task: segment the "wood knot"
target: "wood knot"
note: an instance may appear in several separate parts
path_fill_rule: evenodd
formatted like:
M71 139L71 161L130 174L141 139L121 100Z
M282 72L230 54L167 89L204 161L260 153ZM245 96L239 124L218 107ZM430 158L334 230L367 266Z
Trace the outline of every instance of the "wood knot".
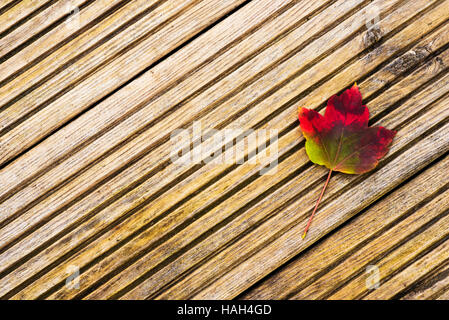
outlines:
M409 51L400 57L396 59L390 64L387 66L387 70L396 75L401 73L407 70L425 58L431 51L426 47L419 47Z
M435 57L426 63L426 67L427 69L426 71L432 74L436 74L446 68L446 67L443 60L442 61L441 57Z
M382 38L382 31L378 25L376 24L367 30L363 37L363 43L365 48L367 48L371 46L377 42Z

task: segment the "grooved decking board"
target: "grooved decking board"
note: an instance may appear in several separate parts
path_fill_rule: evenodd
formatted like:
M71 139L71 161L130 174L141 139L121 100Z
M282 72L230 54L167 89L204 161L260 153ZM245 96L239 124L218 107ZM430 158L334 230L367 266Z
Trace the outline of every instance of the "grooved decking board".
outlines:
M448 300L449 298L449 288L446 289L448 290L444 292L435 299L439 300Z
M18 25L23 24L23 21L25 18L34 16L49 6L50 6L52 1L44 0L45 1L35 0L25 0L17 3L4 12L0 16L0 32L3 36L4 33ZM6 5L12 1L7 1ZM0 7L4 7L3 5Z
M437 268L436 272L426 275L424 280L420 283L416 285L411 289L409 293L401 298L405 300L420 299L434 299L438 297L444 293L449 287L449 264L446 263L442 268Z
M439 206L447 201L447 179L437 179L449 163L449 159L447 156L406 183L387 197L380 200L361 215L356 217L352 223L345 226L303 255L301 259L296 259L280 270L241 296L242 299L264 299L289 298L310 286L319 283L324 285L317 294L322 295L341 286L352 275L364 270L359 267L344 268L355 262L361 266L369 262L374 265L373 258L379 253L386 251L385 243L388 238L395 234L403 237L427 223L444 210L444 206ZM394 248L395 242L388 241L388 246ZM361 237L358 232L362 227L365 231ZM332 271L324 273L331 265ZM375 243L380 245L374 252ZM395 238L397 244L401 238ZM409 228L408 233L402 230Z
M448 204L449 100L449 1L439 0L274 0L250 0L70 1L23 1L0 2L0 297L6 299L354 299L445 299L448 290L447 223ZM357 82L370 112L370 124L379 124L399 131L388 154L371 173L359 176L334 174L306 239L300 236L327 174L325 168L311 164L307 157L297 119L297 107L304 106L322 111L328 98ZM268 130L265 139L236 142L243 151L241 163L179 163L171 161L171 153L187 147L215 152L245 136L252 138L262 129ZM207 139L177 145L170 136L178 129L190 129L199 122ZM378 290L368 289L366 266L375 265L380 273ZM80 268L79 290L65 285L74 268ZM239 129L218 142L215 130ZM261 159L253 153L265 147L266 157ZM373 28L369 21L373 14L379 15Z
M60 28L70 28L67 24L69 21L69 16L72 9L78 8L87 0L60 0L62 1L57 1L49 7L35 16L27 20L24 24L9 33L0 39L0 56L3 57L9 52L15 49L38 34L44 31L57 21L65 18L65 22L61 24Z

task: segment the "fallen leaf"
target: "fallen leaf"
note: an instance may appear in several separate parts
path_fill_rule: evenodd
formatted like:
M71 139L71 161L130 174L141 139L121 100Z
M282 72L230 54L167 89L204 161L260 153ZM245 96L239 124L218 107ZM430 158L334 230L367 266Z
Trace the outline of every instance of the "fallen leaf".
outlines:
M360 174L365 173L375 168L380 160L388 151L396 132L379 126L375 127L368 127L369 115L369 110L362 102L362 97L356 83L353 87L343 92L340 96L334 95L328 101L324 116L314 110L299 108L299 116L300 126L306 141L305 147L310 160L317 164L326 166L330 170L326 182L307 225L303 237L304 238L323 195L333 171L337 171L349 174Z

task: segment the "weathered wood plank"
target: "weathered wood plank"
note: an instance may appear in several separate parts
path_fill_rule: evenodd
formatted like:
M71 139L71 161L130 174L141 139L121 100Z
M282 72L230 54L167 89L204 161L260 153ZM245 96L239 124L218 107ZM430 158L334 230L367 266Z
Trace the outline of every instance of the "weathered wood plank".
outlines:
M449 290L447 290L447 291L442 294L442 295L437 298L437 300L449 300Z
M62 0L57 2L27 21L22 25L4 37L0 39L0 58L16 48L23 43L48 27L61 18L71 13L72 10L79 9L79 6L85 2L85 0ZM68 28L63 23L59 28ZM76 20L72 20L74 24ZM57 39L53 38L53 42Z
M309 190L307 194L281 210L276 210L268 205L260 204L237 219L233 223L241 223L248 220L252 210L265 217L272 209L277 214L273 217L235 243L227 247L212 259L199 266L190 274L162 293L160 298L231 298L286 261L348 218L392 188L425 164L430 159L417 159L416 156L433 158L447 151L447 131L449 127L445 125L442 129L421 141L417 146L406 151L342 195L345 186L354 178L337 176L330 185L328 197L337 192L341 194L337 199L322 207L307 241L302 241L300 235L312 207L313 199L319 191L319 186ZM187 251L176 263L171 264L126 294L124 298L146 297L163 281L182 266L186 266L186 261L195 259L197 255L206 253L214 242L214 238L223 236L224 230L219 230L216 234L197 247L194 252ZM270 196L265 201L284 203L287 199L283 200L279 197L292 194L282 188L274 194L276 201ZM416 125L428 121L427 116L400 130L405 135L412 134L411 130L417 130ZM392 154L406 142L399 137L392 149ZM412 168L405 163L405 159L416 161L417 167ZM437 147L431 152L437 152L433 156L428 153L433 146ZM298 219L298 211L304 213ZM324 175L324 170L319 171Z
M404 296L400 299L409 300L416 300L433 299L437 298L446 291L449 287L449 264L440 270L428 277L422 282L420 283Z
M241 264L230 272L200 293L194 298L200 298L207 297L211 298L230 297L243 288L248 285L248 282L258 281L258 277L252 274L260 272L260 268L251 269L250 265L253 266L259 266L263 264L263 260L267 261L266 257L270 255L271 259L266 263L272 265L273 261L273 258L278 256L277 252L282 251L281 255L285 258L285 244L289 246L293 243L296 249L300 245L297 241L295 244L293 236L297 236L300 232L300 228L295 227L276 241L273 245L278 248L271 248L270 252L268 252L268 247L264 247L257 255L257 259L252 259L246 263ZM227 288L222 287L225 283L229 284ZM265 268L265 272L273 270L271 266L268 271ZM432 143L429 143L426 148L430 148ZM406 161L406 159L401 159L401 161ZM264 259L260 259L263 254ZM284 247L281 247L283 243ZM240 281L238 274L240 275ZM358 195L360 198L360 193Z
M391 299L402 289L406 288L441 264L449 262L449 240L446 240L436 248L421 258L414 262L409 266L398 274L381 285L378 289L374 290L363 299ZM445 225L440 225L440 229L436 233L443 230L447 231L447 226L449 222L449 219L445 219ZM448 239L447 234L445 239Z
M148 161L142 161L141 164L140 169L136 169L139 167L134 167L130 168L129 172L141 172L141 170L147 170L148 165ZM27 221L28 225L32 220L29 219L33 219L37 217L38 216L35 211L34 213L25 217L20 219L24 221ZM10 203L13 205L19 203L17 200L20 198L15 198L3 204L3 208L6 208L8 203ZM72 188L79 188L79 185L84 185L84 183L81 183L79 179L76 183L72 184ZM89 183L89 181L94 176L90 175L83 178L86 181L84 182ZM40 207L45 211L48 211L49 204L47 202L45 205ZM122 160L123 162L123 154L122 157L117 157L114 161L118 161ZM98 175L98 170L91 170L91 174L95 174L96 171ZM75 192L76 189L71 189L71 192ZM9 212L12 207L10 207L6 212ZM108 164L109 160L104 164ZM27 194L27 192L23 192L23 194ZM103 166L99 166L103 168L105 167ZM118 156L122 155L120 153ZM20 200L24 200L23 198ZM106 192L109 193L109 191Z
M170 249L169 248L171 247L164 246L166 247L162 247L160 250L161 253L166 252L172 252L171 250L174 248ZM188 235L184 232L179 234L176 237L179 239L183 239ZM204 228L204 221L202 221L200 220L195 223L198 227L203 226L200 228ZM237 198L236 196L236 199L230 199L231 201L230 201L221 207L225 207L225 205L229 206L232 201L237 201L236 200ZM197 231L195 231L189 232L187 230L188 234L196 235L200 229ZM212 217L216 217L216 213L212 211L211 215ZM151 255L151 257L155 257L156 256L154 252L152 252ZM235 223L238 225L243 225L244 227L244 224L238 224L238 222ZM231 232L227 233L225 234L235 234ZM290 167L287 163L286 166L287 168ZM276 174L280 174L279 170ZM239 232L235 233L238 234L238 233Z
M0 64L0 81L3 82L8 78L20 71L16 78L2 86L0 93L0 104L3 105L17 95L17 92L23 92L37 82L56 69L51 66L62 59L65 63L69 62L72 57L81 53L101 39L101 35L96 37L99 28L104 32L103 37L111 30L104 26L101 28L105 21L101 21L94 26L89 30L69 42L70 46L69 53L71 49L73 56L67 56L68 52L63 52L60 48L57 55L53 54L48 58L39 62L46 66L43 68L40 64L39 72L27 77L28 83L19 81L32 72L23 70L29 67L30 63L55 47L70 36L93 23L100 16L118 4L120 0L107 1L105 0L98 0L77 13L75 20L66 20L65 23L43 35L8 59L8 60ZM114 12L113 17L118 16L122 19L122 23L126 21L124 17L121 13L132 15L133 10L126 10L130 7L135 10L139 9L133 5L145 5L137 1L125 6ZM90 36L89 41L84 47L79 44L86 36ZM112 17L108 17L109 23L109 28L116 26ZM1 114L2 118L2 123L0 128L4 129L3 118L6 114ZM68 25L70 21L77 23L77 25Z
M79 31L54 28L37 39L32 38L63 15L67 1L41 3L33 17L0 38L0 55L11 53L0 72L0 165L0 271L0 297L18 299L46 298L55 299L233 298L251 288L242 298L264 297L311 298L447 298L448 235L447 230L448 187L443 175L437 173L447 168L449 147L449 73L448 26L449 1L360 0L280 1L253 0L216 25L215 21L245 0L231 0L218 3L208 0L146 2L75 1L86 3ZM372 121L400 131L388 155L373 172L364 176L334 175L306 242L299 235L311 211L327 170L309 163L296 122L297 105L321 109L328 96L342 90L356 80L370 108ZM267 147L271 157L259 164L252 153L262 141L253 140L244 153L243 164L180 164L169 161L174 147L169 135L177 128L189 128L197 119L202 121L203 134L214 129L238 128L249 134L252 129L276 129L283 133L279 141ZM364 268L370 263L380 267L381 287L373 292L366 288ZM72 291L63 284L74 266L82 269L80 290ZM213 133L199 146L211 152L236 138L237 132L218 143ZM365 18L371 9L381 10L381 18L377 28L366 31ZM440 156L440 160L387 197L388 193ZM270 163L276 165L269 174L259 175L259 171ZM0 14L4 19L22 3L18 2ZM384 208L397 208L397 215L375 212ZM281 266L280 272L253 286ZM34 39L27 47L14 50L29 39ZM214 27L195 39L196 35L208 26ZM34 1L25 1L31 9Z
M106 262L93 271L95 273L107 271L111 266L128 257L127 253L136 251L145 247L149 246L166 232L171 230L170 224L177 223L181 223L184 219L188 219L193 215L208 207L214 198L218 199L228 188L228 183L232 186L233 180L235 186L239 181L242 176L249 176L245 169L240 172L240 166L233 175L228 174L225 182L220 181L204 192L203 196L194 198L178 208L172 214L177 218L168 217L141 235L137 241L134 241L124 247L106 260ZM253 188L249 186L231 198L224 202L215 206L207 215L215 218L212 221L204 220L201 226L210 225L219 217L223 215L223 211L229 210L228 214L232 212L229 208L237 208L252 200L258 195L283 179L306 163L307 159L299 162L297 157L292 156L284 163L275 176L263 182L258 180ZM409 87L409 83L419 84L419 79L424 80L423 75L426 73L425 68L397 87L392 88L390 97L400 98L401 94L405 95L407 92L402 89L408 86L411 91L413 87ZM280 150L286 149L284 146L290 147L299 141L297 132L293 131L280 140ZM164 208L167 197L163 197L160 201L153 201L146 210L151 213L156 212L160 207ZM179 234L176 239L182 238L183 243L193 240L198 231L183 234ZM149 264L144 259L154 259L154 253L150 253L137 264L136 268L140 265ZM174 247L167 246L160 249L167 255L174 251ZM383 102L385 108L390 103L394 103L395 100L390 99ZM257 173L262 167L252 168L252 174ZM418 96L415 101L425 101L422 96ZM173 195L178 194L179 190L172 190ZM437 95L444 93L445 89L441 89ZM206 168L205 172L213 169L211 168ZM362 83L361 88L367 87ZM217 196L211 198L211 194ZM131 273L133 277L137 276ZM136 222L130 224L136 224Z
M445 236L444 231L440 230L442 225L447 222L447 217L442 218L436 223L422 232L414 238L403 244L390 255L380 260L375 258L394 248L432 220L444 214L445 210L448 206L447 199L448 192L446 191L411 216L402 221L347 259L336 268L314 283L310 286L297 293L293 298L300 299L318 297L335 290L339 283L344 283L344 280L354 278L351 282L330 296L329 299L354 299L362 296L370 291L366 286L366 280L367 274L361 272L367 265L371 264L379 268L381 285L384 279L394 271L413 259L426 249L429 245ZM332 282L319 289L318 284L324 283L329 280ZM343 269L347 267L351 265L351 269Z
M254 17L259 17L258 19L255 19L255 22L260 21L258 20L264 18L264 14L268 14L276 9L276 8L278 4L274 3L275 6L270 10L265 10L268 8L263 6L259 8L248 8L248 10L252 10L252 11L248 11L255 15ZM243 33L242 28L238 25L233 26L233 24L232 20L230 21L232 28L229 28L229 25L220 26L220 27L217 31L217 32L221 32L227 29L228 30L236 36L240 33L234 32L241 29ZM248 19L252 19L253 17L251 14L246 17ZM256 9L258 10L253 10L251 9ZM214 36L216 35L211 35Z
M2 12L6 12L8 10L13 6L22 0L1 0L0 3L0 9Z
M120 120L123 116L123 110L129 108L129 105L135 105L144 102L148 95L146 90L150 86L157 85L161 86L171 77L179 76L180 69L174 71L172 67L176 63L171 61L155 67L156 72L161 72L158 82L151 71L140 78L112 99L106 101L77 121L62 129L15 162L0 171L0 176L8 185L2 185L0 189L3 196L19 185L25 180L29 179L48 164L70 152L74 153L85 140L89 141L99 131L105 130L110 124ZM272 2L272 7L261 6L260 8L251 6L247 8L242 13L238 12L235 20L231 19L213 29L193 45L178 52L175 57L180 60L190 57L194 60L189 64L182 64L183 69L187 72L190 67L195 66L207 59L211 55L205 55L206 51L219 50L229 42L237 38L251 28L251 24L247 23L247 29L242 28L235 22L248 19L257 25L275 11L281 3ZM96 159L113 146L134 133L156 116L155 106L151 106L110 131L112 132L96 140L92 147L83 149L83 154L77 154L76 158L69 161L71 165L59 166L59 170L52 170L52 174L44 184L51 188ZM159 106L160 113L167 108L167 100ZM210 69L206 68L205 73L210 81ZM198 52L197 46L201 48L205 47L205 51ZM202 85L201 81L192 81L196 85ZM218 68L221 66L214 64L210 68ZM22 201L14 201L18 203L27 203L26 199ZM129 161L129 158L122 159L121 163ZM127 153L123 149L122 158ZM12 211L6 209L4 215ZM183 93L180 87L176 92ZM226 58L231 59L232 53ZM165 72L160 71L163 66ZM131 148L138 148L134 144ZM205 45L210 42L210 46ZM105 110L109 111L105 115ZM38 195L33 195L34 199Z
M173 1L164 3L136 22L135 17L153 8L157 2L140 0L129 3L121 8L86 32L69 42L29 69L19 75L0 89L0 103L8 106L1 114L0 126L3 130L39 108L44 104L71 86L75 86L86 77L106 65L109 61L126 52L135 41L153 32L165 22L195 3L190 1ZM0 79L9 76L31 61L47 51L49 46L54 45L54 39L66 39L73 31L67 28L59 28L43 37L12 58L0 72ZM101 14L117 5L118 1L104 1L95 2L80 13L78 20L81 28L87 26L97 19ZM12 100L24 92L29 93L10 106ZM127 28L107 41L113 35L119 30L127 26Z
M89 106L109 93L139 73L169 52L175 47L194 35L218 18L222 16L244 1L242 0L228 0L219 2L208 0L204 0L188 10L181 16L170 23L134 48L109 63L106 69L102 69L96 72L94 77L88 77L77 86L77 91L71 91L56 102L51 103L28 119L0 137L0 159L2 163L9 160L47 135L67 121L71 119ZM79 98L83 98L83 103L78 103ZM89 92L88 96L84 92ZM124 64L127 68L123 69Z
M0 34L6 31L19 21L24 18L38 9L43 5L44 5L50 1L32 0L26 0L22 1L5 12L0 16Z
M20 199L22 201L16 201L20 198L14 198L9 202L18 203L22 203L24 202L24 198ZM78 183L78 185L84 185L84 183ZM92 179L92 177L88 179L87 180L86 178L86 182L90 180L89 179ZM27 192L25 193L24 191L25 194L29 194L31 192ZM13 209L11 208L8 210L6 211L10 211ZM98 174L98 172L95 173ZM35 215L34 215L32 216L37 216ZM28 220L26 221L31 221L29 220Z
M437 206L440 201L446 201L444 196L440 199L433 199L442 188L446 188L449 162L449 155L377 203L372 207L358 215L350 224L345 225L342 229L328 237L319 244L297 258L279 271L245 293L240 299L285 299L292 296L308 284L318 281L323 274L327 274L340 265L344 264L344 258L361 250L364 243L370 245L374 239L387 232L393 233L393 228L403 231L398 226L402 218L403 223L410 228L406 234L427 222L435 216L435 212L440 211ZM343 278L332 276L321 282L327 286L321 292L326 292L326 288L337 287ZM434 214L426 214L427 208L433 208ZM419 221L419 217L425 219L414 226L413 221ZM340 275L346 270L333 272ZM350 271L355 272L357 268L351 267ZM419 206L424 202L419 210L413 210ZM425 199L432 200L426 204ZM370 257L365 257L366 262ZM388 228L391 224L392 228Z
M294 166L293 168L295 168Z

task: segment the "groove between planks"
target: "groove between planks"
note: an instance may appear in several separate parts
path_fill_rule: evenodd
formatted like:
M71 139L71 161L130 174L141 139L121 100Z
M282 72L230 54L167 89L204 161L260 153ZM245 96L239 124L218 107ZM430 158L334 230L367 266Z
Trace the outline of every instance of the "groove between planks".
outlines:
M444 184L444 179L438 179L439 175L449 164L449 157L445 156L442 160L431 166L395 191L383 198L365 211L360 212L355 219L309 250L301 254L277 272L251 288L239 298L244 299L282 299L289 298L327 273L333 270L350 256L355 254L363 247L373 246L374 241L394 228L399 229L398 225L406 223L419 216L419 212L426 212L428 207L437 208L439 203L437 198L441 198L441 195L447 193L449 184ZM334 287L343 276L339 278L333 278L332 283L326 287ZM359 262L368 264L369 257ZM413 224L409 223L407 227L414 228ZM344 275L343 271L334 273ZM429 215L426 220L432 219Z
M441 2L440 1L440 3L441 3Z

